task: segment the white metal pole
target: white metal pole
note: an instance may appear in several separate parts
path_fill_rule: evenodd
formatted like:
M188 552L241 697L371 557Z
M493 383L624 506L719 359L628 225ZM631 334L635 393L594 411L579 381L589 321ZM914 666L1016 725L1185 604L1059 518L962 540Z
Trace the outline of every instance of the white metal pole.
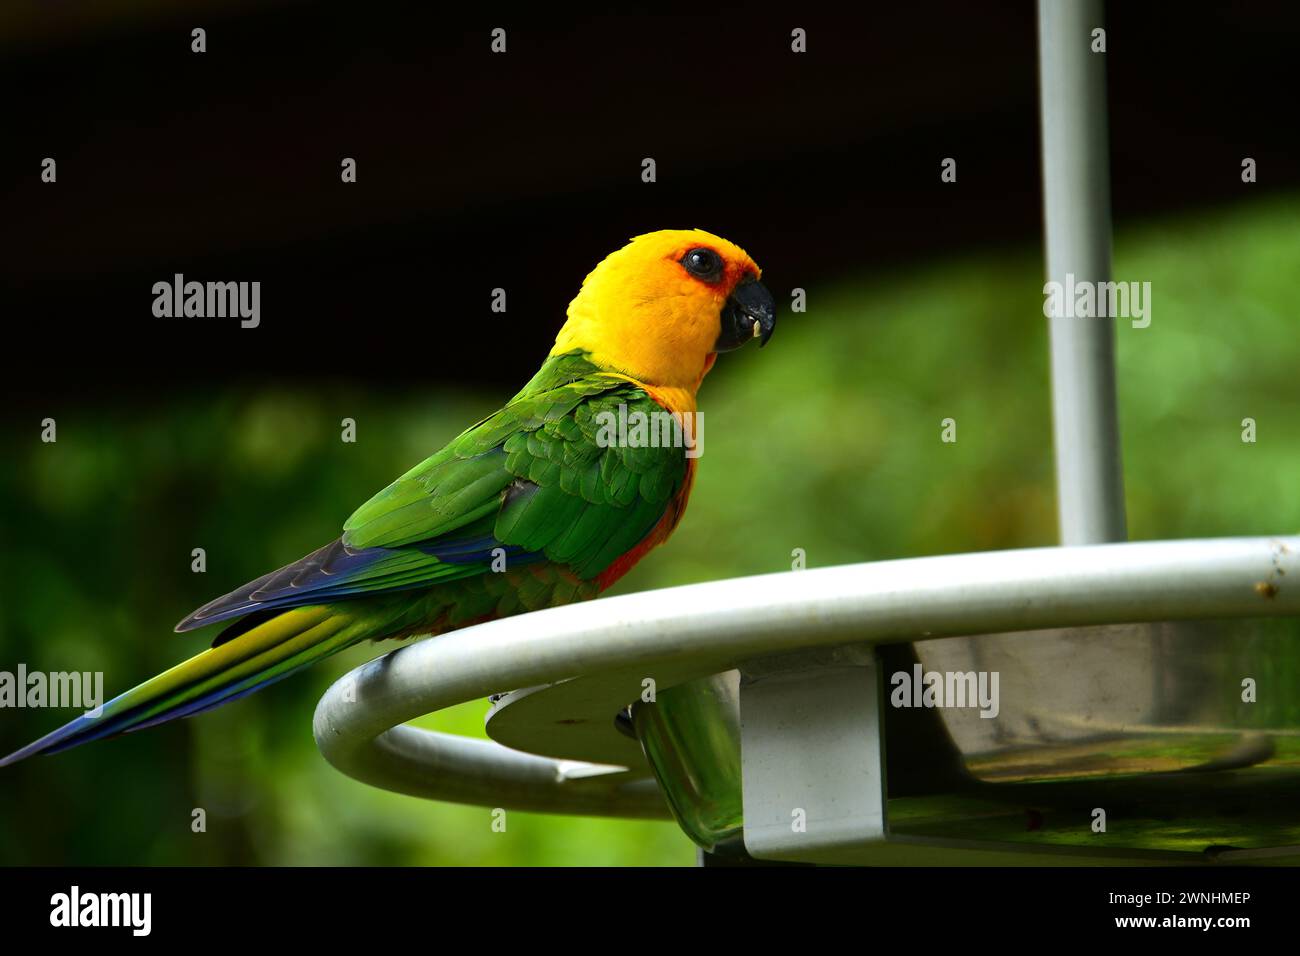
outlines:
M1093 31L1103 27L1102 0L1038 0L1040 84L1047 278L1068 288L1067 274L1076 282L1105 282L1110 274L1110 209L1105 64L1105 52L1093 52ZM1065 546L1125 540L1126 527L1116 395L1113 318L1082 318L1065 315L1050 318L1054 437L1060 538Z

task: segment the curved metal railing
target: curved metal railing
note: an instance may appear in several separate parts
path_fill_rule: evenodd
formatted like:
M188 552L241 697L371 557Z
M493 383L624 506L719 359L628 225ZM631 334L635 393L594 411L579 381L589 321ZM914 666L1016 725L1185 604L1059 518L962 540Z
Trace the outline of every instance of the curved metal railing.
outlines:
M614 768L534 756L491 742L403 726L414 718L499 692L587 677L641 673L655 677L659 688L738 666L748 660L797 649L1114 623L1300 615L1300 551L1300 536L1165 541L1015 550L918 558L776 573L614 597L490 622L403 647L355 669L331 687L318 704L313 723L317 745L330 764L358 780L389 790L438 800L548 812L636 817L668 815L653 780Z

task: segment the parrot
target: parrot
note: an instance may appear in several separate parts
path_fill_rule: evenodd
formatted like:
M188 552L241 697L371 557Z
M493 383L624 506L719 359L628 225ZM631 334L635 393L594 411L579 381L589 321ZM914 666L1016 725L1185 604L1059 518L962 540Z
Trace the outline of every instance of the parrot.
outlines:
M719 355L757 339L761 349L775 329L776 304L752 258L736 244L697 228L641 234L599 262L583 280L543 365L512 399L374 495L344 522L341 536L303 558L202 605L174 627L178 633L224 622L211 647L42 737L0 760L0 766L194 715L250 694L358 642L428 637L503 617L594 598L611 586L674 532L684 515L699 458L680 442L611 441L610 416L672 414L680 424L698 413L697 391Z

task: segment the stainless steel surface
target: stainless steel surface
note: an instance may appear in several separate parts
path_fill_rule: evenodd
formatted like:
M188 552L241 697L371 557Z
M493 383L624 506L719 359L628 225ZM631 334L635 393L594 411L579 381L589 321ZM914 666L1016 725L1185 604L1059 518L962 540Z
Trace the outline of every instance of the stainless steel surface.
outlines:
M924 669L942 672L992 671L1000 675L1001 710L996 720L982 719L975 710L944 709L940 712L971 773L984 780L1042 781L1070 777L1178 771L1210 766L1225 770L1262 766L1300 769L1300 634L1293 622L1207 621L1155 625L1094 627L1065 631L1043 631L934 641L916 645ZM1259 682L1258 698L1253 704L1242 700L1244 680Z
M557 747L565 759L628 767L631 772L647 776L650 771L638 741L614 729L614 716L641 692L641 675L635 671L623 677L612 672L599 678L576 678L559 684L538 686L507 693L493 703L486 717L485 728L490 739L515 750L556 755Z
M737 667L746 661L802 647L884 643L971 634L1129 622L1300 615L1300 588L1289 585L1300 571L1300 537L1154 542L964 554L787 572L611 598L485 624L398 649L349 673L322 697L314 721L316 740L325 757L343 772L386 789L452 801L559 812L653 815L667 812L652 784L616 773L592 777L570 762L562 729L546 742L542 757L400 725L420 715L504 690L612 675L610 716L640 694L636 675L658 676L659 689Z
M681 805L675 816L692 820L699 789L689 782L707 772L709 806L740 804L742 788L744 844L756 858L825 863L1182 863L1287 862L1300 855L1300 625L1295 620L1208 621L1192 628L1119 626L943 639L921 643L923 670L1002 670L997 718L981 718L975 709L937 708L963 753L969 774L927 790L906 779L883 781L880 746L905 746L916 737L882 736L875 682L848 656L855 648L803 652L746 664L740 699L741 728L680 698L662 699L660 722L674 725L670 736L653 723L640 728L662 787ZM1110 653L1092 672L1077 668L1070 649ZM1242 675L1251 675L1270 690L1252 704L1242 701ZM1113 815L1106 830L1095 833L1091 827L1097 807ZM742 779L717 773L743 757ZM681 695L696 694L697 682L673 689ZM1158 637L1155 656L1149 655L1152 630ZM1051 851L1062 853L1058 860L1033 855ZM1058 654L1024 654L1046 646ZM931 760L941 759L938 747L925 751ZM890 670L882 667L880 677L888 689ZM1049 665L1038 673L1027 661Z
M1069 273L1078 281L1104 282L1110 278L1110 207L1106 105L1106 54L1091 52L1091 30L1104 25L1102 0L1039 0L1038 8L1045 235L1048 280L1064 283ZM1124 540L1126 533L1114 359L1114 319L1061 316L1050 318L1053 425L1061 544L1078 545Z

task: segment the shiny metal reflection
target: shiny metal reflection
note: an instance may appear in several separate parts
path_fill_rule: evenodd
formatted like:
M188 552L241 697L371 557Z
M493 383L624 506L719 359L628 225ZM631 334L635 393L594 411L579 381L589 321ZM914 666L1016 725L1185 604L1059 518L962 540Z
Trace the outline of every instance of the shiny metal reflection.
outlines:
M977 707L934 709L957 755L958 777L938 775L941 787L916 786L896 772L888 781L891 832L1076 846L1095 837L1083 821L1095 805L1117 807L1126 828L1116 838L1128 846L1212 853L1227 847L1266 847L1300 843L1300 821L1290 811L1300 804L1300 622L1289 618L1105 626L941 639L913 644L923 671L998 673L998 715L983 719ZM691 839L705 848L734 840L742 828L738 671L660 691L658 703L634 708L635 730L677 819ZM885 672L884 705L889 706L892 673Z

